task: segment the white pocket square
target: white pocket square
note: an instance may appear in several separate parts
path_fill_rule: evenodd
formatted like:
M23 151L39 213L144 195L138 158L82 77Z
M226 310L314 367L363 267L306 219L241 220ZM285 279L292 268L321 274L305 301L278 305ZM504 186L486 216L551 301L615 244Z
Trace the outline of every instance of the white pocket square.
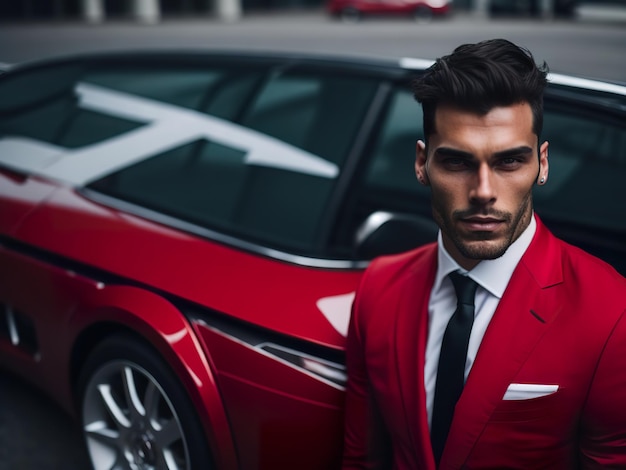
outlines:
M507 389L503 397L503 400L526 400L549 395L554 393L558 390L559 386L557 385L533 384L511 383Z

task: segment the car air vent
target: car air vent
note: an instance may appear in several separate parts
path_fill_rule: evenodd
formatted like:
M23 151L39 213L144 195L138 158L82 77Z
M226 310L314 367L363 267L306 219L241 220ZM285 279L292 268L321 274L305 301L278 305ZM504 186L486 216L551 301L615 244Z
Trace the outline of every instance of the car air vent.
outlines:
M9 306L10 305L0 304L0 341L6 341L20 350L36 359L39 359L39 346L34 325L30 318Z
M310 355L275 344L269 343L258 345L259 348L276 357L291 363L302 369L307 371L341 386L345 386L347 379L345 368L343 365L324 360Z

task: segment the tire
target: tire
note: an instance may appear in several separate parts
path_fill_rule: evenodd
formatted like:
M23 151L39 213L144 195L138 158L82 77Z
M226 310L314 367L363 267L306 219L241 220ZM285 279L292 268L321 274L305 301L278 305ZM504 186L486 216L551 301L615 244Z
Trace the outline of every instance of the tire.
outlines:
M105 340L96 347L85 362L79 381L80 414L84 439L94 470L132 469L143 470L209 470L213 468L205 435L190 398L174 374L160 356L148 346L127 336L115 336Z

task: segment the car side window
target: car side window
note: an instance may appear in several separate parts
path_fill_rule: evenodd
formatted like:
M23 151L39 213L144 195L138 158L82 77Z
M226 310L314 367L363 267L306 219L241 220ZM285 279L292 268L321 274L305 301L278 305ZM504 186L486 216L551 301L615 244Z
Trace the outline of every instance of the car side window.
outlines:
M245 126L281 140L337 164L342 164L345 158L368 107L378 82L364 77L343 76L339 74L315 75L295 70L278 75L268 82L258 95L241 122Z
M618 266L626 253L626 245L621 235L626 231L626 219L624 209L623 183L626 179L626 128L623 122L583 108L572 109L563 107L552 108L547 104L544 116L544 128L542 140L549 141L549 163L550 167L548 184L534 188L534 199L537 212L557 235L608 261L624 271L626 266Z
M37 145L43 143L58 146L60 150L85 146L109 139L142 126L145 123L123 116L114 116L86 107L83 103L79 85L84 76L84 68L75 64L31 70L4 77L0 81L0 100L3 104L0 108L0 149L5 143L13 146L24 144L19 150L23 156L36 158Z
M99 67L92 70L83 78L86 82L106 88L123 92L136 96L152 99L190 109L198 109L201 105L211 87L215 86L226 73L226 71L219 69L168 67L140 66L121 68Z
M109 90L113 90L127 94L131 97L145 98L187 109L195 110L228 120L235 120L247 102L253 90L265 76L266 70L260 66L257 70L252 67L242 70L229 66L214 66L213 68L204 66L168 66L156 67L152 65L140 65L133 67L116 68L102 67L93 70L83 79L88 83Z
M624 232L626 228L626 217L618 215L623 213L623 198L618 192L626 178L626 129L615 123L607 122L593 115L549 109L545 111L544 126L544 139L549 141L549 184L536 188L534 197L537 208L548 217L559 221L587 225L601 229Z
M376 143L365 176L364 185L367 193L372 192L379 194L392 193L392 198L379 198L390 201L386 209L397 211L416 211L415 202L424 202L428 195L428 189L418 184L414 168L416 153L416 145L418 140L423 140L422 129L423 117L421 107L415 100L410 90L398 87L391 98L390 105L379 138ZM408 195L406 199L397 196L401 193Z
M415 241L415 245L428 241L433 241L436 228L431 216L429 190L417 182L414 168L417 139L423 139L422 130L423 117L421 107L415 100L409 87L397 86L392 92L378 133L373 144L360 180L356 182L347 205L347 212L339 226L333 244L339 256L361 258L357 251L356 239L360 229L369 217L376 212L386 212L403 217L408 217L423 229ZM407 247L397 237L391 236L385 241L389 246L380 248L385 252L394 252Z
M131 165L109 173L90 183L89 188L192 223L266 246L300 254L316 254L318 229L343 162L378 84L375 80L299 72L284 72L273 76L242 103L235 101L228 102L225 97L241 99L240 92L252 82L214 81L225 89L210 91L199 103L203 111L220 110L221 116L184 112L164 106L161 112L161 119L180 125L181 119L190 121L180 132L189 132L189 139L180 137L176 146L174 139L162 150L139 159ZM224 119L239 116L234 123ZM155 134L153 140L165 137ZM154 127L161 126L156 119Z

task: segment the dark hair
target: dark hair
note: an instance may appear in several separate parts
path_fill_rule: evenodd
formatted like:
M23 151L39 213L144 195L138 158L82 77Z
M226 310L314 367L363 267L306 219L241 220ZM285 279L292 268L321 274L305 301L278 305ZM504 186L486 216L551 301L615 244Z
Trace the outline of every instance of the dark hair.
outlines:
M545 62L540 66L536 65L532 55L528 50L520 47L505 39L494 39L472 44L465 44L458 47L451 54L440 58L419 77L413 83L414 98L423 106L425 140L435 132L435 112L438 105L443 104L453 105L480 114L485 114L495 107L527 102L530 106L533 114L533 132L540 137L543 123L543 92L547 84L547 66Z

